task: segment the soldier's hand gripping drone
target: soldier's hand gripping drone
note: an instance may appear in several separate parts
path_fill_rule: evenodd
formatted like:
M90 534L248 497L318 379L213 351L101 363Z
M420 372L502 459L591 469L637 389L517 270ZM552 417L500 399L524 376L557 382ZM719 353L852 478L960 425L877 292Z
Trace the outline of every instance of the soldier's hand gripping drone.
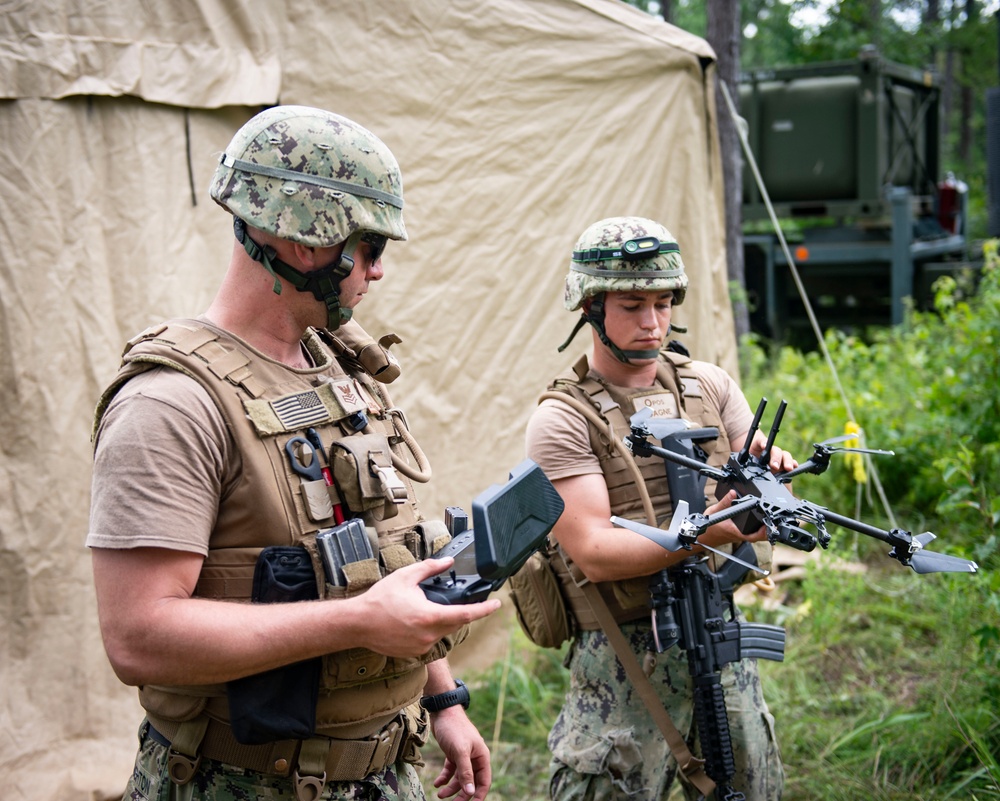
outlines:
M749 452L767 402L762 398L743 447L723 467L715 468L694 457L693 442L718 436L716 428L686 430L680 420L654 418L647 408L632 417L626 445L637 456L657 455L665 459L671 495L676 501L668 530L613 516L612 523L640 534L669 551L688 550L696 543L730 561L716 573L703 556L694 556L653 576L650 584L654 639L658 652L678 643L686 652L694 685L695 715L707 774L716 784L716 798L737 801L744 797L728 785L736 771L721 683L721 669L727 664L749 656L783 661L785 634L781 627L738 622L732 593L748 570L759 570L751 543L746 542L729 555L697 540L713 524L732 519L745 535L764 527L769 539L805 551L830 545L827 521L891 544L889 555L918 573L949 572L977 572L976 562L927 550L925 546L936 537L930 531L915 536L899 527L886 531L793 496L787 484L796 475L825 472L833 452L856 452L891 455L892 452L832 446L853 437L838 437L815 445L815 455L795 469L775 476L768 468L769 455L787 404L782 400L762 453L755 458ZM734 489L738 495L730 507L714 514L704 514L704 484L709 477L717 481L717 499ZM685 496L701 507L692 512Z

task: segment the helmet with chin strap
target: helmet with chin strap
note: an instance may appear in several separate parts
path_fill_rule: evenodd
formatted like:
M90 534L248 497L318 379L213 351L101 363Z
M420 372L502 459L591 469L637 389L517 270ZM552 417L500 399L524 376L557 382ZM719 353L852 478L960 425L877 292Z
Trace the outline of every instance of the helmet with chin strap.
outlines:
M565 282L564 305L571 312L583 308L581 316L569 337L559 350L564 351L585 323L593 326L601 340L620 361L628 363L631 358L649 359L657 356L659 350L625 351L610 341L605 330L604 317L604 298L606 292L627 291L673 291L673 305L683 303L688 283L676 238L662 225L642 217L615 217L602 220L588 227L576 243Z
M279 275L300 291L310 292L327 307L328 327L334 329L351 318L351 310L339 306L339 283L354 269L353 255L360 240L370 241L374 250L380 253L386 239L405 240L407 236L402 217L402 181L398 163L385 144L367 129L342 116L311 107L289 105L270 108L254 116L236 133L220 160L210 187L211 197L234 215L234 233L251 257L262 264L275 279L274 292L281 294ZM341 257L331 266L303 273L277 257L274 248L254 242L247 230L249 226L282 239L313 247L331 247L345 242Z

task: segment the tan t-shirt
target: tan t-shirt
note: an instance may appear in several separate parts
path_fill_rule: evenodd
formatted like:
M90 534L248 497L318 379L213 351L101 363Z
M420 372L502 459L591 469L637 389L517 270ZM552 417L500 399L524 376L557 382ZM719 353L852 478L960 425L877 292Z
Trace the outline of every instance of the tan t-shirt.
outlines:
M529 421L526 433L526 455L538 464L551 481L581 475L602 473L598 459L592 450L586 418L566 404L546 399L536 408ZM740 448L753 420L753 414L737 383L722 368L707 362L691 362L701 380L701 389L706 403L718 409L726 432L734 448Z
M238 477L242 463L223 417L206 390L197 381L174 369L158 367L130 379L114 398L102 419L95 457L89 532L86 543L89 547L110 548L159 547L207 555L221 497Z

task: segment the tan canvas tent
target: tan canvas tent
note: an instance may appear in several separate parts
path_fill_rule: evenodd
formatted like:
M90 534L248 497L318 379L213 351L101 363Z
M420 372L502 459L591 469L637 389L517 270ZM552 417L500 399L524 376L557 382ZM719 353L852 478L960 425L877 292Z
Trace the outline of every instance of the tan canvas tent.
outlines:
M233 246L227 217L206 195L216 158L237 128L263 105L297 102L335 110L371 128L391 147L403 169L409 242L389 245L387 276L360 308L358 318L376 336L395 330L404 373L392 390L435 469L422 497L425 513L439 516L446 505L464 506L523 458L522 428L545 381L570 363L590 339L585 331L565 355L556 351L576 319L561 306L561 282L575 237L590 223L607 215L638 214L662 220L678 236L693 286L675 319L691 328L684 340L696 355L735 370L734 336L727 291L711 50L705 42L613 0L430 0L323 3L184 0L170 2L38 0L8 8L0 18L0 387L4 413L0 427L0 687L0 785L12 799L91 799L118 795L130 770L140 714L133 689L122 686L110 670L101 646L86 548L91 413L101 388L113 376L124 340L154 321L202 312L209 301Z

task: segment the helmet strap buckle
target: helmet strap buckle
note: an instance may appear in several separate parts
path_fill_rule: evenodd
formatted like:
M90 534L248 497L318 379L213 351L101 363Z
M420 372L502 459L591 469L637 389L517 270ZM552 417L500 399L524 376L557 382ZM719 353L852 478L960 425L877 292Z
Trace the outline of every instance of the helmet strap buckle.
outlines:
M290 282L296 290L310 293L327 307L327 325L330 330L334 330L352 318L352 310L340 306L339 285L354 269L355 259L347 253L353 253L363 234L357 230L346 241L340 257L331 265L309 273L303 273L277 257L276 251L270 246L261 247L247 234L245 221L234 215L234 234L250 257L261 264L275 279L273 290L275 294L281 295L280 277Z

